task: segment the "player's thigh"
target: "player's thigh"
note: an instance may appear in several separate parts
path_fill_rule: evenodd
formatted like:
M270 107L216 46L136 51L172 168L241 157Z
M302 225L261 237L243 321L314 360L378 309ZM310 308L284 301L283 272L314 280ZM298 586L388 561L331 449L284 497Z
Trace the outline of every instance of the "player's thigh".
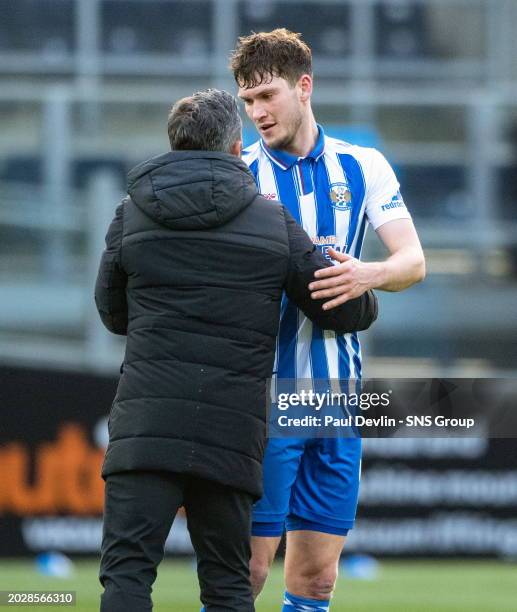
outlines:
M337 574L339 559L347 537L338 535L314 531L301 530L287 532L286 539L285 574L286 587L289 592L309 596L313 594L309 589L320 589L324 592L332 591Z

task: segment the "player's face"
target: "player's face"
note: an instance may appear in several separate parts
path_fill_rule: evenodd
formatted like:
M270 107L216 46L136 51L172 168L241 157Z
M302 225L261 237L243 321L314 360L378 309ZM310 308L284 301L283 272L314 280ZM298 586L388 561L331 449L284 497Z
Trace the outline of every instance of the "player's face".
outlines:
M239 88L238 96L244 101L246 113L250 119L255 125L266 145L271 148L289 150L294 141L303 121L303 113L304 109L301 97L301 90L298 85L292 86L283 78L274 76L270 81L251 88Z

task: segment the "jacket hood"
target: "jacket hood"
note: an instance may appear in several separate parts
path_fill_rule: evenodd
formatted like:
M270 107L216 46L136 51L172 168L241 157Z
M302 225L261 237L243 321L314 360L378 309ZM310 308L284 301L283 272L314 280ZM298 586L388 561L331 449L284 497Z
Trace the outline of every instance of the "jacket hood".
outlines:
M131 170L128 175L128 193L136 205L148 216L158 223L174 230L195 230L206 229L224 224L237 215L252 202L258 193L253 176L244 162L234 155L218 152L192 151L172 151L143 162Z

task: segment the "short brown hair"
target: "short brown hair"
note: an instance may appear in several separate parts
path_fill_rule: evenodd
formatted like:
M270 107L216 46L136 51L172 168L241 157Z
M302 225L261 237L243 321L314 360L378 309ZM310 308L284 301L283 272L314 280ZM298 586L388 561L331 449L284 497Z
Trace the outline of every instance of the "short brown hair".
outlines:
M312 54L308 45L301 39L301 35L290 31L284 28L280 28L269 32L252 33L248 36L240 37L236 48L230 56L230 67L239 86L247 88L254 87L270 80L274 75L285 79L293 86L303 74L312 75Z

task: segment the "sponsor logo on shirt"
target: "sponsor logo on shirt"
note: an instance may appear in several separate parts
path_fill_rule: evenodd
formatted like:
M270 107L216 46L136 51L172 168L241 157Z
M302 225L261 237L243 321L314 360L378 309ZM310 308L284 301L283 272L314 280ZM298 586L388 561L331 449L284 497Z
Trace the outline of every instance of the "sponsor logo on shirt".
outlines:
M330 190L329 195L331 202L332 207L337 210L344 211L349 211L351 208L352 195L347 183L340 182L338 183L332 183L330 186Z
M399 190L393 197L389 203L381 206L382 211L386 211L392 209L405 207L405 203L404 202L401 194Z
M278 199L276 193L263 193L262 195L265 199L270 200L274 200Z
M326 236L313 236L311 239L313 243L314 244L318 246L328 245L333 246L336 242L336 236L334 235L328 235Z
M347 248L346 244L342 245L336 244L338 238L334 235L325 235L321 236L315 236L311 237L313 244L317 246L325 257L329 260L333 261L328 254L328 250L331 246L335 250L339 252L346 252Z

